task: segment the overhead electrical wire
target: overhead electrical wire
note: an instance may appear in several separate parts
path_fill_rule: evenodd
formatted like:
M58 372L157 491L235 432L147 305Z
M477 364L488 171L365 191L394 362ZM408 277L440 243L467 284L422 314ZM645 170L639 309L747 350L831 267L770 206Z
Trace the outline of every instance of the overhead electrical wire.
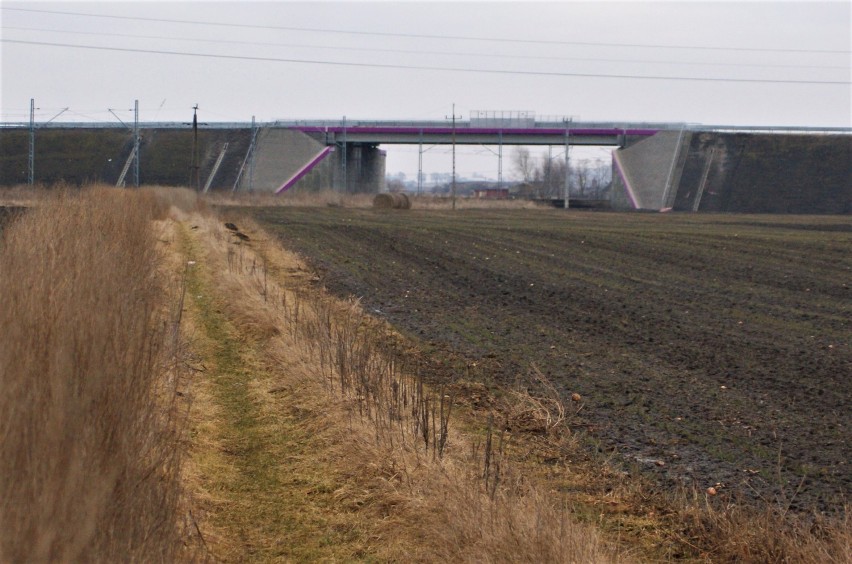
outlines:
M177 51L87 45L17 40L0 38L0 42L29 45L118 52L153 54L233 60L354 67L455 72L510 75L623 79L681 81L747 83L832 85L851 85L851 81L831 81L776 79L694 77L654 75L639 75L604 73L584 73L471 68L465 67L448 67L425 65L413 65L347 62L320 60L218 54Z
M112 19L193 25L215 26L235 28L258 29L366 36L410 38L417 39L460 40L498 43L556 45L644 48L680 49L744 52L742 51L789 53L852 53L850 50L783 48L728 46L707 46L663 44L620 43L507 38L472 36L369 31L270 25L204 21L136 16L129 16L11 7L0 5L0 9L11 11Z
M514 59L554 61L600 62L639 64L655 64L697 66L741 67L756 68L798 68L840 70L848 70L849 66L811 65L779 64L734 63L674 61L643 59L630 59L552 56L488 53L419 50L361 47L341 47L313 44L266 42L178 37L158 35L145 35L118 33L77 31L9 26L1 26L5 30L24 31L124 38L133 39L158 40L270 47L321 49L326 50L368 52L399 54L451 56L465 56L504 59Z

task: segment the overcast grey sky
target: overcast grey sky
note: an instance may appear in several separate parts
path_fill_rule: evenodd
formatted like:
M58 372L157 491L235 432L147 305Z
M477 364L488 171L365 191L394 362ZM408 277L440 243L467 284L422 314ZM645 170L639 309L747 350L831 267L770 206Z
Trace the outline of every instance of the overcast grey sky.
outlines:
M109 108L128 120L134 99L139 99L141 121L188 121L197 102L201 119L207 122L318 118L339 119L445 119L453 108L466 119L472 110L523 110L595 121L663 121L742 125L852 126L851 77L852 9L849 2L476 2L454 3L418 2L13 2L0 2L2 83L1 121L28 121L30 97L36 100L38 120L45 121L67 106L59 121L116 121Z

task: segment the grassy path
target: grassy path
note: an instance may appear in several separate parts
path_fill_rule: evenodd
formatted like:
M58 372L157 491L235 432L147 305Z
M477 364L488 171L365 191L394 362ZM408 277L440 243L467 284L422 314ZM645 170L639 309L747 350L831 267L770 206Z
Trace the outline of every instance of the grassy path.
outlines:
M318 408L303 403L303 391L265 359L265 343L249 332L243 331L226 315L221 290L215 286L198 233L181 226L179 238L186 261L195 261L187 276L188 315L195 330L194 347L206 369L196 384L191 418L193 422L191 458L204 515L200 516L202 534L214 558L227 561L327 561L366 559L365 548L359 526L334 503L334 493L340 486L333 474L318 466L327 447Z

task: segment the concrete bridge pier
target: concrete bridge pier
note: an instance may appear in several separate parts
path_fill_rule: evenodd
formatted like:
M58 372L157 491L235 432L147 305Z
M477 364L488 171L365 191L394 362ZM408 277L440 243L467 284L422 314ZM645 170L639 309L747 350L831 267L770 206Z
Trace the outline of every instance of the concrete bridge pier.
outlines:
M378 144L368 143L346 143L340 145L335 153L335 176L334 185L337 192L354 194L361 193L376 193L385 191L386 152L378 148Z

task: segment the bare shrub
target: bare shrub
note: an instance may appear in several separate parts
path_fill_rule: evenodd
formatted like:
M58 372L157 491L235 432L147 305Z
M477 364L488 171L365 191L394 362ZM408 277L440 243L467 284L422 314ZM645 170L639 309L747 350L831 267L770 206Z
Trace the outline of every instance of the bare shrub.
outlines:
M177 437L174 379L164 378L171 352L166 346L169 325L163 314L164 284L157 270L158 258L150 221L158 205L151 193L101 189L56 195L30 211L4 231L0 251L0 423L0 561L166 561L174 559L180 547L178 515L180 458Z

